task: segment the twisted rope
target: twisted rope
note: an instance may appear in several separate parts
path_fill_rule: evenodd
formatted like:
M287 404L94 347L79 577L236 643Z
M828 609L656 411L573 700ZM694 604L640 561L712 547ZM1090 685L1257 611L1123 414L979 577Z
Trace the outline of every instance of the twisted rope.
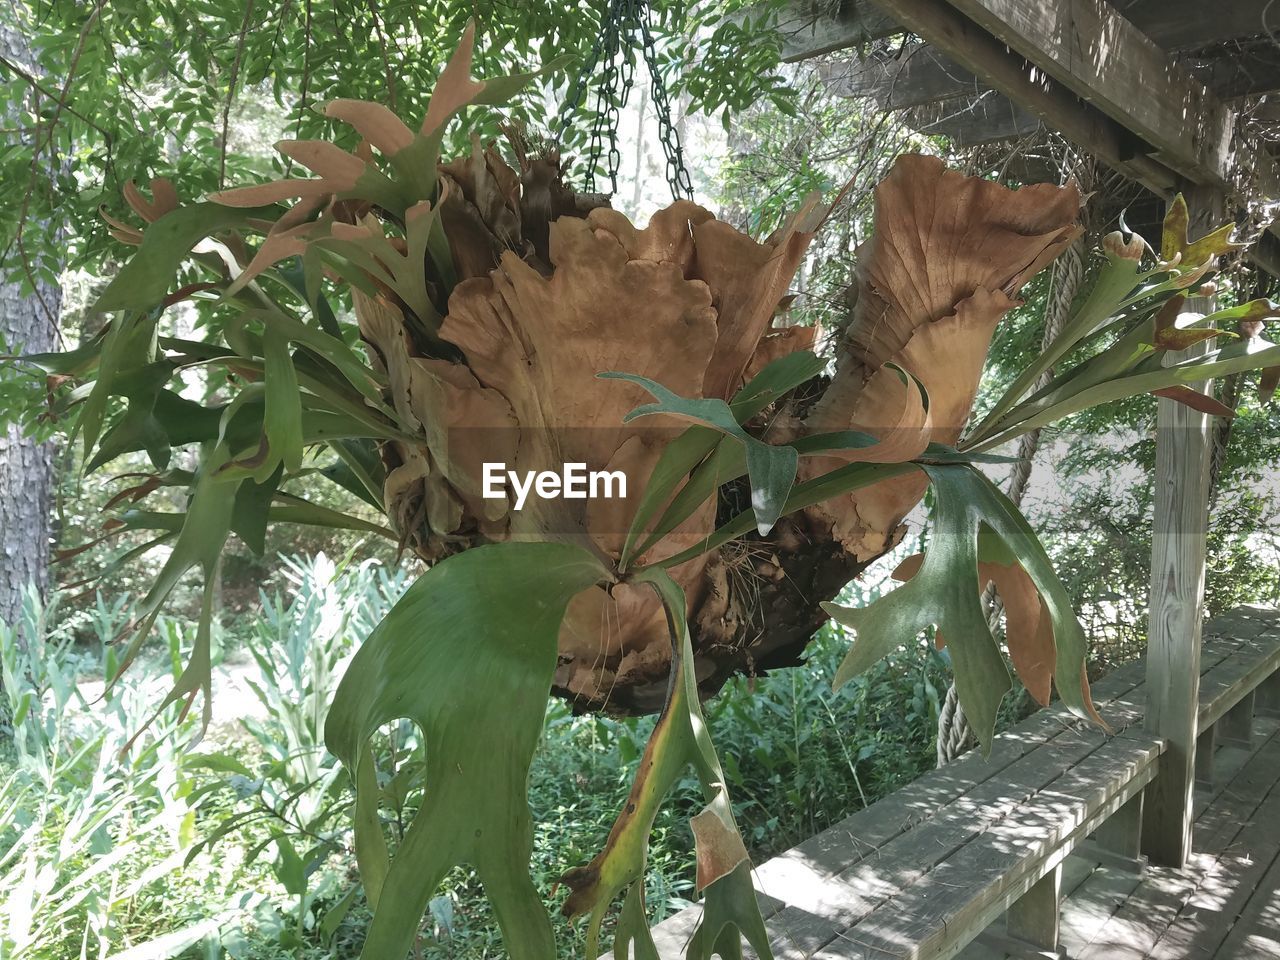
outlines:
M1072 305L1083 282L1086 270L1086 233L1070 245L1055 262L1042 339L1042 350L1046 350L1058 334L1070 315ZM942 767L973 747L975 737L962 707L953 681L948 689L939 712L937 744L937 766ZM1007 496L1016 507L1020 505L1027 489L1040 439L1040 430L1036 429L1021 436L1018 443L1017 460L1011 474ZM1003 610L1003 603L992 585L987 585L982 596L990 631L997 636ZM1046 369L1035 382L1032 393L1048 385L1053 376L1053 369Z

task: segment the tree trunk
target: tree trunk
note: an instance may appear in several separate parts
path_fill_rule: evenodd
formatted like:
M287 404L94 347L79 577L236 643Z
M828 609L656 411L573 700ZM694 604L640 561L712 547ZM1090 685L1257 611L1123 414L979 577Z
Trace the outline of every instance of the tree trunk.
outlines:
M48 583L48 557L50 537L50 508L53 485L53 445L25 437L19 427L6 424L0 434L0 620L11 623L19 618L24 588L33 584L43 593ZM24 291L19 283L0 283L0 336L8 349L17 352L44 352L55 346L57 317L61 307L62 295L60 286L37 282L35 295ZM7 27L0 29L0 50L8 60L30 68L32 58L25 32Z

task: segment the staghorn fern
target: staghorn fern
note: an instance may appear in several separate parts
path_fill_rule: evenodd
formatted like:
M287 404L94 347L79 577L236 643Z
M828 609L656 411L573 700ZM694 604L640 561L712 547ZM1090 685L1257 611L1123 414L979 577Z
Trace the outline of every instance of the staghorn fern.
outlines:
M1092 296L981 424L964 433L992 334L1027 280L1077 237L1078 191L1043 184L1014 191L947 170L937 159L903 156L877 191L876 233L859 262L856 306L830 366L812 353L814 331L771 324L825 210L816 197L761 243L685 201L658 212L645 229L563 183L556 155L530 155L517 141L514 167L491 145L446 163L438 156L445 125L469 106L499 103L530 78L473 81L471 28L440 77L417 132L379 104L334 100L324 111L364 137L354 154L322 141L281 141L277 149L317 176L241 187L186 206L163 180L126 196L146 226L111 221L114 236L139 248L97 305L114 316L100 337L77 351L23 358L51 375L53 413L81 437L90 469L142 449L156 466L103 536L144 529L171 552L128 634L127 667L181 576L198 566L207 584L194 653L165 702L208 700L213 567L231 532L260 550L268 522L320 524L382 533L432 565L363 644L337 690L325 737L356 783L355 848L374 917L364 955L404 956L439 880L455 862L473 862L485 883L513 958L548 960L554 932L527 874L532 831L524 784L550 689L587 711L662 712L629 801L599 857L566 876L568 914L589 914L591 947L616 896L625 897L615 946L652 956L642 896L649 824L666 791L692 765L708 802L693 822L706 923L690 943L689 957L737 956L744 935L763 957L769 952L727 792L699 703L735 672L791 665L828 612L858 631L841 682L927 625L944 626L965 708L986 744L1011 677L978 604L980 586L993 579L1010 607L1009 653L1028 690L1090 716L1082 633L1031 527L973 465L1018 434L1100 402L1153 391L1205 408L1187 385L1227 373L1280 366L1280 348L1259 339L1256 323L1280 313L1263 300L1179 326L1181 299L1231 247L1228 228L1188 244L1183 206L1173 206L1160 256L1113 234ZM411 718L428 742L425 802L393 859L382 833L369 737L382 722ZM525 511L482 495L481 470L488 460L534 471L571 460L638 479L639 493L623 501L533 501ZM932 548L899 572L909 583L859 611L822 605L901 537L903 518L932 483L938 499ZM327 476L385 514L385 524L351 518L298 498L289 485L325 455ZM216 318L196 341L166 333L167 308L195 298ZM1249 321L1254 335L1166 367L1164 355L1200 338L1228 338L1215 323ZM226 378L230 400L204 405L182 396L181 374L197 368ZM186 511L160 514L135 505L164 485L190 491ZM1074 350L1085 358L1027 397L1039 373ZM198 450L194 473L170 468L172 450ZM751 506L737 510L734 494L746 482ZM354 326L332 305L352 303ZM746 577L731 565L756 557ZM750 551L720 549L746 538Z

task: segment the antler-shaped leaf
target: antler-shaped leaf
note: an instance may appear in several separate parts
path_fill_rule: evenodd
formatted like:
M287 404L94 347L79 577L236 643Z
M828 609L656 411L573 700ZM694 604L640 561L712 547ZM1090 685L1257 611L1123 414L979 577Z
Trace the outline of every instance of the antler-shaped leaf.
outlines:
M627 894L615 936L614 951L616 956L657 957L644 908L643 879L653 821L665 797L691 764L702 785L708 804L692 821L698 865L697 884L706 894L701 921L687 953L687 960L708 960L714 952L726 957L741 956L741 938L745 936L762 960L772 960L769 940L750 879L750 864L729 805L726 783L700 708L683 591L659 568L646 568L634 580L651 584L663 601L672 641L672 679L668 700L651 735L625 807L614 824L604 849L588 864L569 871L560 879L573 890L561 908L567 917L589 914L587 957L598 957L601 924L615 897L626 888Z
M556 639L569 599L609 575L589 553L575 545L514 542L479 547L437 564L415 582L360 648L339 685L325 728L326 743L351 772L357 788L357 851L361 872L375 884L376 909L361 956L372 960L408 954L429 900L450 867L465 862L475 866L497 915L512 960L546 960L556 954L550 922L526 868L532 849L532 826L526 797L527 781L556 662ZM380 726L403 717L417 724L427 745L424 801L390 864L376 819L377 791L368 741ZM458 656L457 639L467 638L467 655Z
M958 465L923 465L937 497L930 546L918 570L908 583L863 608L851 608L825 602L822 606L837 621L856 630L855 642L836 674L837 688L884 657L894 648L933 625L945 633L955 672L957 692L983 747L989 750L999 704L1012 682L980 602L979 541L984 527L1000 540L1032 580L1051 622L1056 654L1053 676L1063 702L1079 716L1096 718L1089 699L1084 672L1087 643L1067 595L1037 537L1020 513L988 480L971 467Z

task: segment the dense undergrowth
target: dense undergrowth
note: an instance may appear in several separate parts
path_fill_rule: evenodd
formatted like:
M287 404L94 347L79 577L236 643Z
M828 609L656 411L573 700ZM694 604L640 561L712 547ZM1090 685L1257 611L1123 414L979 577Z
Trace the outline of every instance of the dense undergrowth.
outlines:
M13 960L356 957L368 915L350 849L349 782L321 741L325 711L346 659L408 582L377 564L336 564L322 557L285 563L286 592L263 597L262 612L223 627L212 727L198 744L199 704L184 717L181 704L168 705L130 747L155 710L192 637L179 620L161 624L166 654L132 668L104 692L104 680L119 668L110 640L130 616L128 605L81 607L62 615L31 600L19 630L0 630L5 690L15 717L15 747L0 778L0 916L0 955ZM829 683L847 642L829 627L817 638L804 667L734 682L708 707L741 824L756 861L785 849L930 768L939 699L948 675L944 656L920 642L835 694ZM535 880L553 902L557 878L601 846L629 787L652 721L573 715L568 704L552 701L530 783L530 802L539 816L533 863ZM459 868L431 903L417 950L423 960L478 960L503 955L497 930L475 876ZM648 895L655 920L685 904L694 879L688 818L700 805L692 776L655 824ZM378 762L392 844L418 803L422 755L416 732L406 724L384 731ZM577 936L567 925L559 932L564 957L576 956Z

